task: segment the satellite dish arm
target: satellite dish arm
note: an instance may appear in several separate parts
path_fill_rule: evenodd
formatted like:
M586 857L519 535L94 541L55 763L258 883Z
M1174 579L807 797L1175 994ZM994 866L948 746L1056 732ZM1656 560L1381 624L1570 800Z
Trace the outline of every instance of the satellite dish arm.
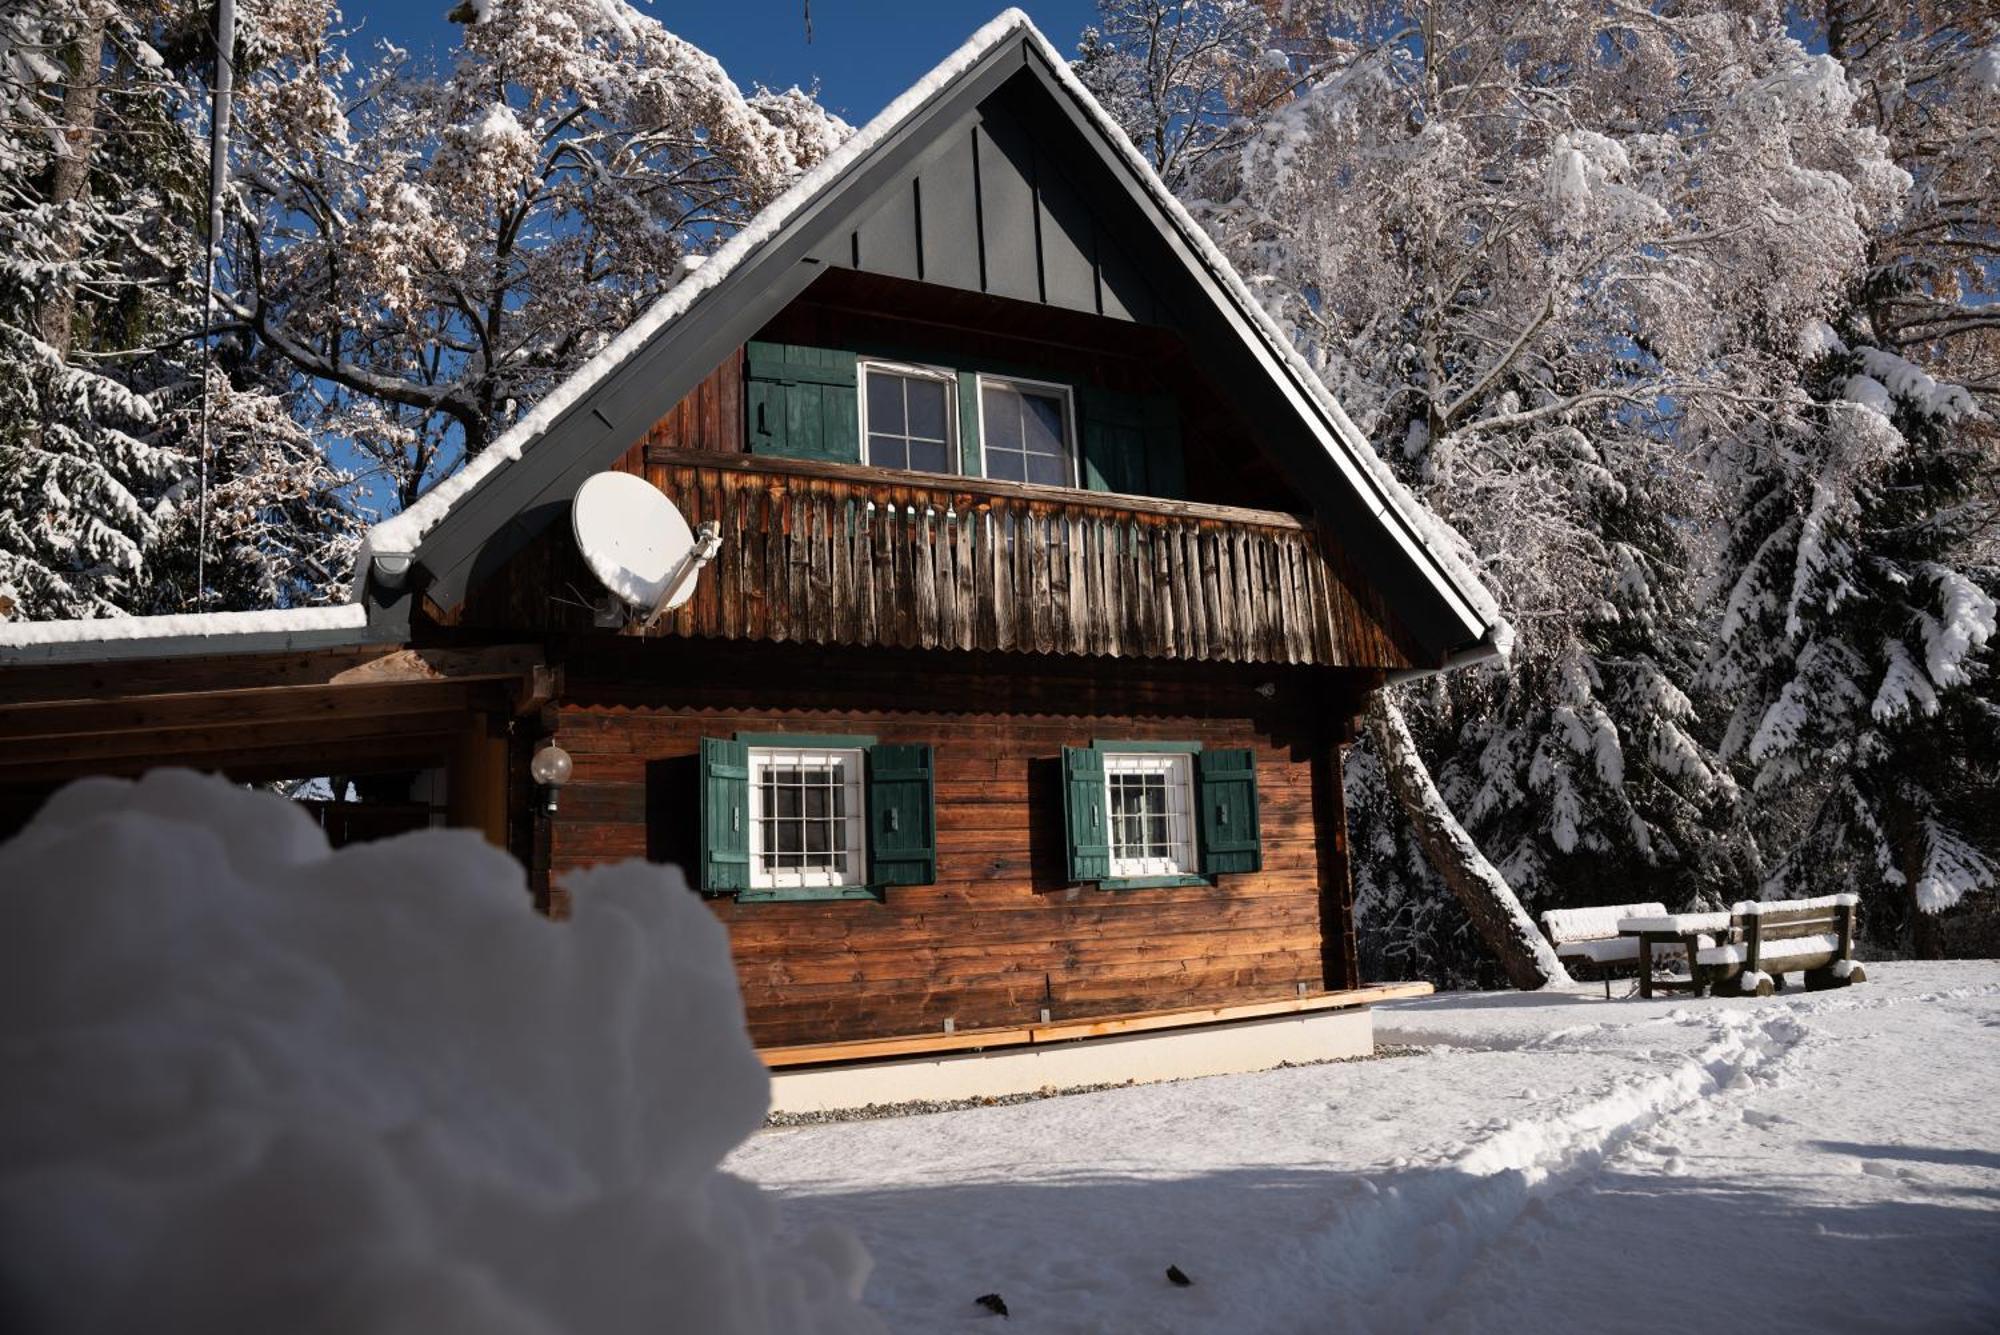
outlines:
M722 542L718 521L711 520L703 523L697 531L695 542L662 583L660 594L641 624L642 631L649 631L669 609L682 585L700 577L699 573L719 552Z

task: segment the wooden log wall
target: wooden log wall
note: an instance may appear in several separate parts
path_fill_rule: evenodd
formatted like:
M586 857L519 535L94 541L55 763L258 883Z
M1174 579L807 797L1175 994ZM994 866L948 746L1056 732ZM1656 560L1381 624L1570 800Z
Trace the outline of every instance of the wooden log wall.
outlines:
M625 642L621 660L571 658L554 734L576 765L548 839L552 875L600 862L645 855L696 872L699 739L742 731L872 734L885 742L928 742L936 748L938 883L888 889L885 902L738 903L729 897L709 901L730 932L754 1040L762 1046L939 1032L947 1018L963 1029L1080 1017L1279 998L1353 985L1351 911L1338 785L1338 744L1359 675L1300 670L1131 669L1113 676L1052 658L1020 672L1020 659L719 646L696 655L682 644ZM1216 885L1120 890L1065 884L1059 748L1100 738L1170 740L1253 747L1257 755L1264 870L1221 877Z

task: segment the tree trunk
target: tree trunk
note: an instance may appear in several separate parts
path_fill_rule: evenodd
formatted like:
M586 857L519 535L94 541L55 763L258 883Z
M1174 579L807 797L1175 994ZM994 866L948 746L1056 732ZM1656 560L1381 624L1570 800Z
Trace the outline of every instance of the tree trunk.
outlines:
M1513 983L1524 991L1570 982L1569 975L1503 878L1484 856L1442 800L1399 711L1384 689L1371 695L1366 721L1392 790L1413 826L1419 843Z
M1911 918L1911 950L1916 958L1926 960L1942 959L1944 954L1941 926L1938 915L1925 910L1916 893L1916 888L1924 873L1926 860L1926 840L1919 814L1900 800L1892 798L1888 804L1890 833L1909 898Z
M64 93L56 158L52 172L50 203L63 212L89 195L90 166L95 144L104 39L104 19L97 16L78 35L75 54L76 65ZM37 334L65 358L70 350L76 295L75 284L64 282L48 295L36 313ZM79 255L85 229L74 223L56 230L57 260L72 261Z

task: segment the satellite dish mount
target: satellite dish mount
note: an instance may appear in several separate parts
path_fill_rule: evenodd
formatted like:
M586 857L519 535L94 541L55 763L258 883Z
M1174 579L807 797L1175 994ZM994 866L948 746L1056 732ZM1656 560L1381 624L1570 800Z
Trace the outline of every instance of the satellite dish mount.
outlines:
M642 632L649 630L667 613L686 603L693 595L702 569L720 552L720 525L710 520L694 533L672 501L641 476L609 470L592 476L578 489L572 507L573 534L586 564L611 595L598 610L599 625L638 625Z

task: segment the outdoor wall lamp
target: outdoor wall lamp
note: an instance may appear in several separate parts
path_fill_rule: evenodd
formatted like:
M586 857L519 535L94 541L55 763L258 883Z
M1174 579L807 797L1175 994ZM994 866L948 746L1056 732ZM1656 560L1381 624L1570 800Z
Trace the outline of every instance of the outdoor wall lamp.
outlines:
M573 771L573 762L569 753L550 739L544 742L535 752L531 760L530 770L532 778L541 787L546 811L553 814L557 809L559 791L569 780Z

